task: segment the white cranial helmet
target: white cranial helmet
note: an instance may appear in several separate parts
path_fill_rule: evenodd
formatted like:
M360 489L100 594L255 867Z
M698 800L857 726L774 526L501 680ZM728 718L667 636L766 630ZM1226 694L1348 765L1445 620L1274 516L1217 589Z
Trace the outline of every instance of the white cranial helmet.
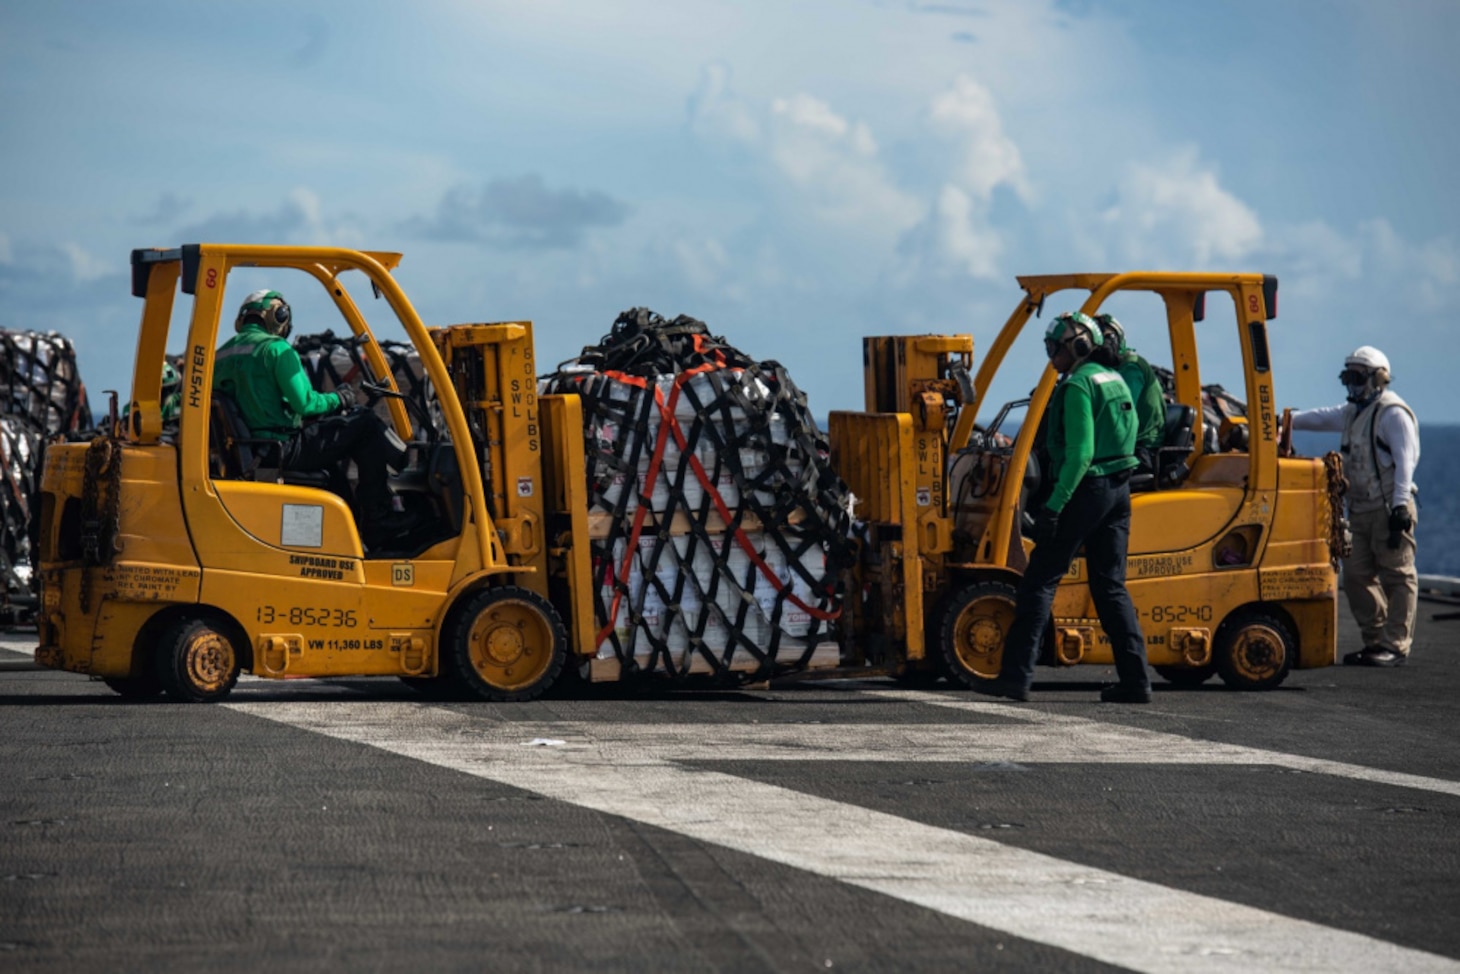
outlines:
M1338 378L1348 391L1348 402L1362 405L1372 401L1391 381L1389 360L1382 352L1370 346L1362 346L1350 354L1345 360L1345 366Z
M1379 350L1371 346L1361 346L1352 352L1345 360L1345 368L1356 367L1372 371L1381 369L1388 373L1390 369L1390 363L1386 355Z

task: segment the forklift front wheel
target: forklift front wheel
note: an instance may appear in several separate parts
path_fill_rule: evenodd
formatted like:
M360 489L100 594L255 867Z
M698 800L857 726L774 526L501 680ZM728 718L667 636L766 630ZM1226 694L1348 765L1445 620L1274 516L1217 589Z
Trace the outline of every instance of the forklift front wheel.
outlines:
M552 684L562 670L566 657L567 635L562 620L552 605L536 593L516 586L485 589L470 597L457 613L447 641L454 658L456 676L478 696L489 701L519 701L536 698Z
M946 677L957 686L971 688L979 679L993 679L999 676L1004 645L1015 614L1016 589L1005 582L983 581L969 586L952 594L939 615L936 645L937 659Z
M158 648L157 676L168 696L183 702L213 702L225 698L236 684L240 671L240 661L231 639L205 619L192 617L182 619L166 630Z
M1267 690L1279 686L1289 673L1294 659L1296 643L1289 627L1276 614L1254 607L1245 607L1228 616L1219 629L1215 640L1214 655L1220 676L1227 686L1240 690Z

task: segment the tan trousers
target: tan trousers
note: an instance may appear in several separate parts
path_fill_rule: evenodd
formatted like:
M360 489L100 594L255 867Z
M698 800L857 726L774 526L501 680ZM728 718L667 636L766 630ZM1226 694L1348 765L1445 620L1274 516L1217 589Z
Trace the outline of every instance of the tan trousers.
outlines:
M1389 547L1388 510L1378 510L1350 516L1353 552L1344 564L1343 581L1352 612L1361 630L1365 647L1381 647L1406 656L1410 651L1417 609L1418 580L1415 564L1416 544L1414 529L1404 533L1396 550ZM1417 511L1412 501L1408 506L1417 525Z

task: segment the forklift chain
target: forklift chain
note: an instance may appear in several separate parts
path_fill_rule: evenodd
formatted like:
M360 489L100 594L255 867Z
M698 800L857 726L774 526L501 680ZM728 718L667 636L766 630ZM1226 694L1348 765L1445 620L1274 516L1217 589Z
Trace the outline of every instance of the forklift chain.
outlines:
M1327 481L1327 492L1330 511L1328 544L1331 564L1337 571L1342 560L1352 555L1352 546L1347 519L1344 515L1344 497L1348 488L1348 483L1343 467L1342 457L1338 452L1330 451L1323 457Z
M117 550L121 480L120 442L108 434L93 439L85 455L82 497L82 516L81 547L83 566L79 589L80 607L83 613L91 612L92 568L109 564ZM99 498L102 477L107 479L104 499Z

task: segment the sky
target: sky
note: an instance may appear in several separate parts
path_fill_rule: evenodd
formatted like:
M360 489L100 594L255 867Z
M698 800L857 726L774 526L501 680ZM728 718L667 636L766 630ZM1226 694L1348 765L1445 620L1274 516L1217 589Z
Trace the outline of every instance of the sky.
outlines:
M74 341L95 408L104 389L129 390L140 302L129 294L130 249L204 242L334 245L405 253L396 275L426 324L532 319L542 371L597 342L628 307L695 316L751 357L781 361L808 396L813 413L862 408L862 335L968 332L979 358L1021 296L1014 275L1147 269L1253 271L1279 276L1281 313L1270 329L1279 407L1336 404L1343 356L1364 343L1388 353L1397 390L1425 423L1460 422L1456 315L1460 310L1460 56L1460 3L1453 0L795 0L595 0L229 3L0 0L0 327L56 330ZM1230 303L1201 333L1203 380L1241 388ZM249 278L289 296L300 333L341 327L313 281ZM1170 364L1159 307L1135 301L1117 308L1132 343L1156 364ZM995 380L991 402L1026 395L1043 363L1033 331ZM1077 307L1081 296L1066 292L1045 313Z

